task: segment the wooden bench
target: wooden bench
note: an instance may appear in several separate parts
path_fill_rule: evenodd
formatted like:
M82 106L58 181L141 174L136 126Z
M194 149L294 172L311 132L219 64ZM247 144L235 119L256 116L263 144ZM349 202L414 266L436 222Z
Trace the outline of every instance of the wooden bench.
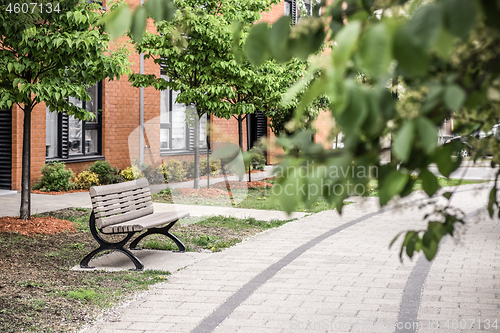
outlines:
M163 234L174 241L180 252L184 252L186 248L182 242L168 230L180 219L189 216L188 212L183 211L154 213L148 181L145 177L137 180L116 184L91 187L90 192L92 204L92 211L89 222L92 235L96 239L100 246L85 257L80 263L81 268L94 268L89 266L89 262L98 252L109 250L119 251L127 255L135 265L137 270L142 270L145 266L132 252L124 247L134 234L146 230L146 232L138 236L130 245L130 249L135 249L139 242L145 237L152 234ZM125 238L115 243L110 243L101 237L100 233L105 234L128 234Z

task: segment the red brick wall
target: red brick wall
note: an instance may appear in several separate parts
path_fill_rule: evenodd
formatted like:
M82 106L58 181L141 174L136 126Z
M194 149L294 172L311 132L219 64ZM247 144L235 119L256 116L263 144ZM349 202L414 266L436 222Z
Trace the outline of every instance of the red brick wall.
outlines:
M281 2L277 4L272 6L271 7L269 11L263 13L262 18L259 22L266 22L270 24L274 24L278 19L284 15L284 2Z
M23 129L23 112L16 104L12 108L12 189L16 190L21 189L21 179L22 157L22 147L23 139L22 141Z
M330 131L332 127L332 116L330 111L321 111L318 116L313 126L317 130L314 137L316 143L321 143L325 149L332 149L332 142L329 138Z

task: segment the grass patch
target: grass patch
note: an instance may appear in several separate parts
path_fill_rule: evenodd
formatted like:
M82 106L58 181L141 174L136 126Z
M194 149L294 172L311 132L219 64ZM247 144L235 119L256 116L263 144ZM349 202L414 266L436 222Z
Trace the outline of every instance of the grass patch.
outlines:
M264 221L260 221L253 218L246 218L242 219L233 217L217 216L211 216L209 217L196 217L183 219L181 225L177 224L173 227L172 231L186 246L186 251L203 251L218 252L225 248L231 247L248 237L255 234L268 229L278 227L293 220L278 221L280 220ZM162 250L178 250L177 246L169 239L160 235L152 235L140 243L142 248Z
M2 255L2 265L0 265L0 332L11 333L24 332L73 332L103 310L115 306L139 290L146 290L150 285L166 281L170 272L149 270L141 272L130 271L118 272L86 271L70 271L71 267L78 264L80 260L98 245L88 230L89 209L65 209L38 215L43 216L51 216L72 221L79 230L52 235L24 236L12 233L0 233L0 251ZM241 219L216 216L215 217L186 219L183 223L177 223L171 231L186 244L188 251L203 251L216 252L236 244L246 238L267 229L282 225L288 221L276 221L266 222L253 219ZM163 235L152 235L143 241L142 247L169 250L177 250L175 244Z

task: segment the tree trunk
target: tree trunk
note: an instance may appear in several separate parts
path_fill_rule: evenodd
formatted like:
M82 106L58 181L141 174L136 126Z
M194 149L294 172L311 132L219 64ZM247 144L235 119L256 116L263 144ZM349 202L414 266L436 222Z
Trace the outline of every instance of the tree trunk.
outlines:
M243 138L242 129L242 125L244 118L240 115L239 114L237 119L238 123L238 131L239 145L240 151L244 152L243 151ZM250 163L249 165L249 178L250 176ZM243 177L238 180L240 181L244 180L243 179Z
M200 126L200 120L198 115L196 113L195 118L195 124L194 145L194 187L195 189L199 189L200 185L199 186L200 178L200 153L199 148Z
M21 200L20 211L20 219L27 220L31 219L31 189L30 182L31 174L30 170L31 164L31 114L32 109L31 105L25 105L24 113L23 136L22 168Z

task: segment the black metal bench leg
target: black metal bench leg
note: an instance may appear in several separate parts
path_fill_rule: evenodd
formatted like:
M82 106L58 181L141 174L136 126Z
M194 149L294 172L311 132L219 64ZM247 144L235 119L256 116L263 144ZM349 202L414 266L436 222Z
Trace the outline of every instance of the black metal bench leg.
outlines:
M140 271L144 269L144 265L140 260L140 259L136 257L133 253L128 250L124 248L120 249L117 249L117 251L119 251L123 253L129 257L132 261L134 264L136 268L135 270L139 270Z
M98 234L95 223L95 216L92 210L89 223L91 232L93 236L99 244L100 246L85 257L80 263L80 268L95 268L88 265L90 261L97 253L107 250L113 250L122 252L130 258L134 264L137 270L142 270L144 267L143 263L131 252L123 247L128 242L135 233L136 232L129 232L125 238L119 242L115 243L111 243L106 241Z
M80 266L82 268L93 268L95 267L91 266L88 265L91 259L97 254L102 251L105 251L105 249L101 247L99 247L86 256L82 261L81 259Z
M170 228L178 221L175 221L170 223L166 226L161 228L151 228L149 229L134 240L130 245L130 249L137 249L137 246L140 241L147 236L153 234L162 234L170 238L177 246L179 250L177 251L181 252L185 252L186 251L186 247L185 246L176 236L169 232Z

